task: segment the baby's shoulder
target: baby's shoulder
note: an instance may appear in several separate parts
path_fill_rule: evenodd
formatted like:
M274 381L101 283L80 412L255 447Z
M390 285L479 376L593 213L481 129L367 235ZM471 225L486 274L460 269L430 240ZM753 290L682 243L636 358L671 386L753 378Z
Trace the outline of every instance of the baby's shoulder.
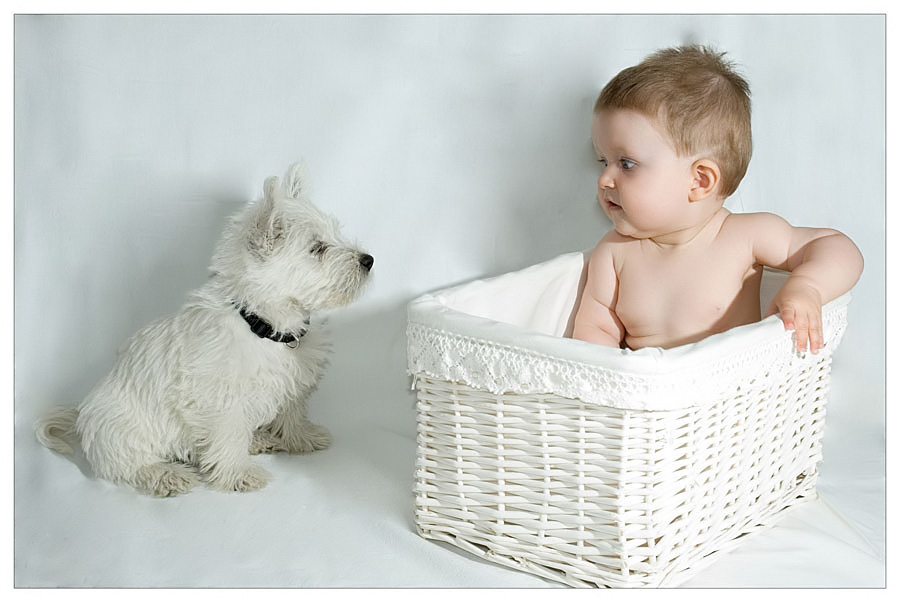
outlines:
M628 253L630 248L635 246L639 246L639 241L631 237L621 235L613 229L606 233L600 240L592 252L592 257L610 257L619 256L624 253Z
M618 233L615 229L611 229L599 240L598 247L614 248L617 247L624 247L639 243L637 239Z
M777 223L783 223L784 219L775 214L767 212L739 213L731 213L729 212L723 223L723 228L740 229L753 229Z
M766 235L784 227L787 223L784 219L775 214L766 212L756 212L752 213L729 213L726 217L719 232L719 237L731 238L752 239L762 235Z

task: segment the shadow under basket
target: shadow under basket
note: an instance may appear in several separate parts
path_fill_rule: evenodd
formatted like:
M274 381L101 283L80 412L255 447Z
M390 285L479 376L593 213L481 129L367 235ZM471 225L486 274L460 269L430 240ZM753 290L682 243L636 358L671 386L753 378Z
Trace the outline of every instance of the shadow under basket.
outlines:
M422 537L447 542L482 558L573 586L634 587L678 585L750 534L773 525L788 509L815 497L831 360L845 328L849 293L823 308L826 348L817 354L797 353L778 315L673 349L650 348L634 351L606 348L566 338L583 283L584 254L574 252L523 270L426 295L410 303L407 333L410 371L417 394L416 526ZM763 310L785 274L766 270L760 299Z

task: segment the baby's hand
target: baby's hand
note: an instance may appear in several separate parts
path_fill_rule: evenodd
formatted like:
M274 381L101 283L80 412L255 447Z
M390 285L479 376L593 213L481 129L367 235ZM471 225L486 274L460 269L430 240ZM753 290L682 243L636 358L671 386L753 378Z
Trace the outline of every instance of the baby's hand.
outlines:
M821 313L822 302L819 290L801 276L791 276L785 283L775 296L767 311L766 316L780 312L785 329L795 331L795 341L797 352L806 351L808 341L810 350L814 355L824 346Z

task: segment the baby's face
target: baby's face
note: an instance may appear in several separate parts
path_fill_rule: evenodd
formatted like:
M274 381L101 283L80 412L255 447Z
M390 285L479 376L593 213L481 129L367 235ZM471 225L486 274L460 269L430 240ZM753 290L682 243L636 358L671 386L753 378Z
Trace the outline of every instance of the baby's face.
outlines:
M603 111L593 117L592 140L602 171L598 179L598 200L619 234L636 238L658 238L691 226L688 195L693 179L691 168L692 158L679 157L666 135L644 116L634 111L617 109Z

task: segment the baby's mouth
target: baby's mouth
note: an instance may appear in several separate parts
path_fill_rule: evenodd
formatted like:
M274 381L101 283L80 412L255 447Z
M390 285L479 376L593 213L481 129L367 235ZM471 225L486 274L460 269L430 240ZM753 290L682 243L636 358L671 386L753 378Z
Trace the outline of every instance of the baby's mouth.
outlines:
M606 207L610 210L621 210L622 208L621 206L611 200L607 198L603 200L605 201Z

